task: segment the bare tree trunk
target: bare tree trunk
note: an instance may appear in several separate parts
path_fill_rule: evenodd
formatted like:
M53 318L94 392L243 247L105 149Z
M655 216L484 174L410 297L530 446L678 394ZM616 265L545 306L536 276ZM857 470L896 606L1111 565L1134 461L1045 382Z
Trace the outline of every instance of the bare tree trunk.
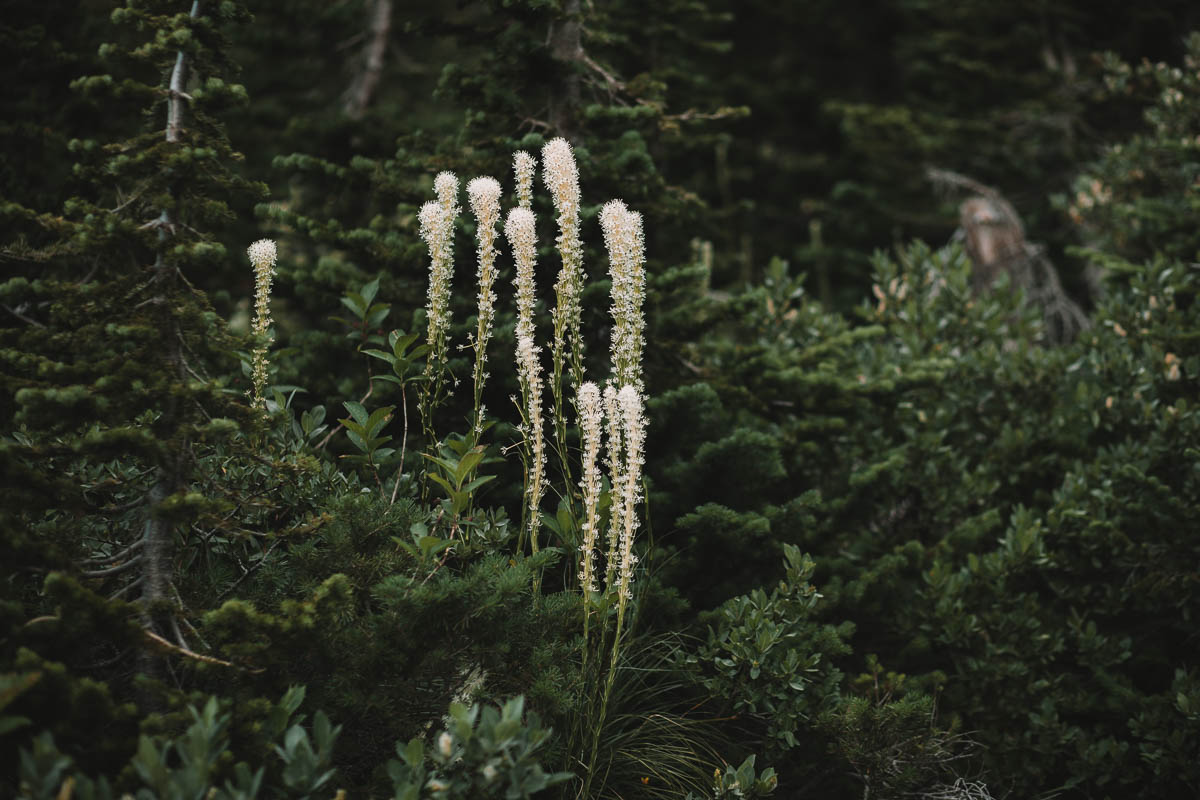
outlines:
M582 44L582 21L581 0L566 0L563 5L563 14L549 29L548 44L551 58L559 64L560 74L552 81L549 108L549 122L554 130L568 139L575 128L575 120L581 97L580 88L581 81L580 66L586 59Z
M391 26L393 6L392 0L374 0L369 23L367 39L362 54L363 61L361 70L357 72L343 96L343 111L349 118L357 120L363 117L367 108L372 102L381 79Z
M157 466L154 485L146 498L146 520L143 527L141 593L142 625L147 631L165 637L171 632L172 603L171 590L174 567L174 532L170 522L157 516L158 505L185 484L187 443L180 443L176 452L172 453ZM157 221L159 243L154 270L155 295L150 304L163 318L164 361L176 378L183 379L180 337L171 310L170 294L175 282L174 268L165 264L164 253L175 230L177 220L171 209L163 209ZM186 53L179 51L169 80L165 140L172 144L180 143L183 125L185 93L188 67ZM165 675L163 659L147 644L140 652L138 660L139 671L148 678L162 680ZM157 424L169 437L178 426L178 400L171 398ZM153 690L147 690L140 699L147 710L157 709L162 703ZM200 1L194 0L189 15L194 19L200 14Z

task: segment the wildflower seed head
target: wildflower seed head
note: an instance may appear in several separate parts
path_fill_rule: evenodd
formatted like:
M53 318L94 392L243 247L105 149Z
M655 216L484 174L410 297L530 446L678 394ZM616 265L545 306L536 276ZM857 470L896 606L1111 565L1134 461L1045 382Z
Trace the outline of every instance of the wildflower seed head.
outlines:
M453 741L451 736L448 732L444 731L439 734L437 745L440 752L443 758L449 758L452 753L452 749Z
M519 151L514 154L513 167L516 179L516 184L519 206L528 209L532 207L532 192L534 176L536 169L536 159L526 151Z

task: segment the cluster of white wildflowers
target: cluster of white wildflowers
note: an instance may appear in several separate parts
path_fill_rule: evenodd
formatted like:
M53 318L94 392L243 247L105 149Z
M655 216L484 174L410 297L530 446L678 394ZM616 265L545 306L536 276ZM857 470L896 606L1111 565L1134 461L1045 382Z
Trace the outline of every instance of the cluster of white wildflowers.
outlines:
M605 388L603 394L608 443L606 460L609 470L610 485L615 493L622 484L624 469L622 461L622 454L624 450L621 419L616 387L610 383ZM614 500L610 505L609 524L607 540L605 587L612 587L619 560L619 541L621 532L624 527L622 517L624 509L623 504Z
M612 377L618 386L642 386L642 354L644 347L644 323L643 306L645 297L644 242L642 218L639 213L629 211L621 200L610 200L601 210L600 219L610 263L612 314L614 322L611 338Z
M559 234L556 241L562 264L555 286L557 303L554 313L554 353L556 377L560 375L565 346L570 343L573 377L576 385L582 382L583 363L580 297L583 283L582 248L579 231L580 193L577 167L570 144L564 138L554 138L542 148L543 181L550 191L557 216Z
M516 327L516 338L535 338L534 311L536 299L534 272L536 260L536 221L534 213L527 208L519 207L511 210L507 217L505 225L505 235L512 251L515 264L515 279L517 316Z
M497 273L495 265L497 228L500 218L500 206L501 186L495 179L490 177L477 177L468 183L467 190L470 206L475 217L478 261L477 278L479 287L478 300L477 328L472 341L475 352L474 395L475 418L474 425L475 436L481 435L485 409L482 403L482 389L487 376L485 369L487 344L491 337L496 296L493 288Z
M446 359L447 335L450 319L449 301L453 268L453 225L459 209L456 200L459 180L451 173L442 171L435 180L435 191L439 200L425 203L419 211L420 234L428 247L431 260L427 307L428 332L427 339L430 349L430 363L444 363Z
M544 480L546 459L541 402L542 389L541 368L538 356L539 350L528 336L518 339L517 351L520 380L527 389L526 406L524 410L525 420L523 432L529 445L530 461L528 465L526 494L528 509L528 525L532 549L535 553L539 549L537 536L540 525L540 506L544 491Z
M638 526L635 508L641 497L640 484L643 465L646 428L642 397L637 388L631 385L621 387L617 395L625 446L622 480L616 500L622 507L621 518L622 528L619 539L619 556L620 560L618 585L621 601L630 600L633 569L638 560L632 551L632 545Z
M533 184L536 167L536 158L524 151L518 151L514 156L513 165L516 181L516 188L519 207L527 209L532 208L532 194Z
M601 488L600 454L602 433L607 418L608 449L607 456L612 488L604 584L605 592L617 592L619 615L632 595L633 572L638 560L633 551L633 545L639 525L635 508L641 499L641 484L647 423L640 389L631 383L618 389L611 382L602 393L594 382L583 383L578 396L583 455L583 474L579 483L583 496L584 518L582 529L583 539L578 577L585 595L599 591L595 563L599 525L598 505Z
M579 413L582 442L582 475L579 485L581 489L584 509L584 519L582 527L583 542L579 549L582 553L579 580L584 592L588 594L600 591L596 582L595 551L599 520L599 499L601 492L601 474L599 462L604 412L600 390L595 382L584 382L578 392L577 408Z
M277 249L275 241L268 239L261 239L251 244L246 251L255 273L255 314L250 326L252 334L261 340L267 336L272 322L269 305L272 283L277 261ZM263 341L253 350L251 374L253 387L251 393L252 404L258 408L265 408L264 394L267 380L267 343Z
M553 314L553 421L568 483L573 486L566 460L566 426L562 411L563 388L570 380L579 417L582 474L578 483L582 501L582 536L578 576L584 593L610 592L618 601L618 626L632 594L635 554L646 432L642 371L644 343L645 251L642 217L617 199L606 204L599 215L610 263L613 325L611 348L612 372L606 388L583 380L582 308L580 300L584 279L580 223L581 200L577 167L570 144L561 138L548 142L541 151L542 178L552 197L558 224L557 246L562 264L555 286L557 301ZM535 324L537 235L531 195L538 161L527 152L517 152L512 159L518 205L507 213L503 229L515 265L516 353L520 395L522 447L526 463L525 524L533 551L538 552L542 502L546 491L547 446L543 402L545 387ZM475 351L475 432L482 431L486 352L494 321L497 242L501 210L501 185L492 177L478 177L467 184L467 197L476 222L479 324L470 341ZM419 215L421 235L429 247L431 262L428 312L430 364L444 365L448 336L453 226L457 212L458 179L445 171L434 180L437 200L424 204ZM601 531L600 504L606 467L612 490L607 532ZM598 566L602 548L606 548L602 574Z

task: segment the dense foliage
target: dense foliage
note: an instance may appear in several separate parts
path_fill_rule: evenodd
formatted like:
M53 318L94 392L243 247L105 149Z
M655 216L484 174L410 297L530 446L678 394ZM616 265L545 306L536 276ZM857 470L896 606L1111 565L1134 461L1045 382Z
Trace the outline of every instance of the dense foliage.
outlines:
M854 3L664 2L262 3L132 0L118 9L98 0L61 19L45 4L11 2L3 25L0 298L0 795L24 798L319 798L1186 797L1200 793L1200 524L1200 286L1197 185L1200 167L1200 33L1181 41L1174 27L1198 20L1189 4L972 3L891 0L864 17ZM978 246L950 239L958 220L925 185L929 166L965 171L1009 195L1090 316L1080 335L1062 342L1013 272L982 285ZM524 185L515 150L537 157L537 181Z

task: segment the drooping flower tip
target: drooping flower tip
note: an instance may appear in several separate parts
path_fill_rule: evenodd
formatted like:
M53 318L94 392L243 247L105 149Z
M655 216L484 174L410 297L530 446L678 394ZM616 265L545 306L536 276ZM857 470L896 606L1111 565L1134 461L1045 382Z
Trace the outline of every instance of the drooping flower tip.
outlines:
M277 258L277 250L276 241L269 239L260 239L251 244L247 249L247 254L252 265L258 270L275 268Z
M502 190L498 180L488 176L483 176L472 179L467 186L467 193L473 212L478 216L483 216L483 210L494 206L498 206Z

